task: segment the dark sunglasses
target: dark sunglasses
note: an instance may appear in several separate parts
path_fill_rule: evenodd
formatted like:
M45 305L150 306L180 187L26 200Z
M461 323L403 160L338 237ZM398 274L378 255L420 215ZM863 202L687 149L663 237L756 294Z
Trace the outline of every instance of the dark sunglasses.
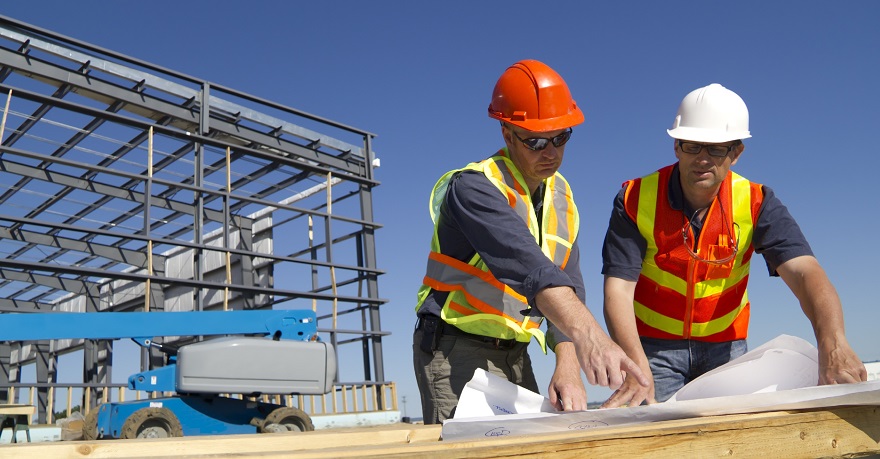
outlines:
M572 134L572 128L569 128L568 130L552 138L546 138L538 137L523 139L512 129L510 130L513 134L528 150L539 151L544 149L552 142L555 147L560 147L566 144L569 140Z

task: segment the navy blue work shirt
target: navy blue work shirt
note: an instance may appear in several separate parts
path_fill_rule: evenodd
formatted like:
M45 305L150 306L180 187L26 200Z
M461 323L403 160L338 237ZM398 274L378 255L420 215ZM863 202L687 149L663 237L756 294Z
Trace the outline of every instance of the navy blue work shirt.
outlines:
M764 196L754 230L752 243L756 253L761 254L765 260L770 276L778 276L777 269L783 263L799 256L814 254L797 223L769 186L761 186ZM638 280L647 247L647 243L635 223L626 212L624 204L625 185L615 197L612 211L602 250L603 263L602 274L632 281ZM668 194L671 207L676 210L681 210L688 219L695 213L695 209L691 209L684 200L677 163L670 176ZM692 220L691 223L697 239L703 222Z
M535 297L539 291L549 287L564 286L573 288L578 298L585 302L585 292L579 260L579 248L575 239L569 259L564 270L555 265L542 251L523 220L508 203L506 199L484 174L476 171L461 171L450 179L445 199L440 208L437 231L441 254L466 262L477 252L489 268L494 277L528 299L532 309L530 316L543 316L535 304ZM421 316L428 314L439 315L449 293L432 290L417 313ZM557 342L572 341L548 320L547 341L552 350ZM541 221L543 184L535 194L538 199L533 199L539 223Z

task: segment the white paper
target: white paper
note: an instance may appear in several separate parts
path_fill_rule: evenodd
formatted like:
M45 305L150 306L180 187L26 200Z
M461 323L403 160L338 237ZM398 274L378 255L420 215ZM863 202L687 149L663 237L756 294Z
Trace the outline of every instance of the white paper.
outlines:
M509 414L518 414L556 411L547 398L481 369L477 369L473 377L466 385L460 397L455 411L454 418L459 419Z
M818 350L805 340L790 335L781 335L772 340L723 365L700 376L686 385L672 396L668 401L677 401L768 392L816 386L818 382Z
M880 405L880 380L852 384L815 386L818 377L817 352L809 343L798 338L782 335L737 359L704 375L683 388L676 395L676 400L652 405L610 409L602 409L574 412L554 412L534 403L518 403L517 398L521 395L535 394L510 383L501 378L485 378L492 383L476 381L469 389L490 393L482 398L477 394L469 393L467 400L460 400L458 410L463 408L463 401L469 406L463 411L479 417L457 417L444 422L442 433L443 439L459 439L569 431L705 416L855 405ZM479 405L491 403L499 408L494 409ZM507 410L515 410L513 414L501 414ZM721 395L722 389L731 393Z

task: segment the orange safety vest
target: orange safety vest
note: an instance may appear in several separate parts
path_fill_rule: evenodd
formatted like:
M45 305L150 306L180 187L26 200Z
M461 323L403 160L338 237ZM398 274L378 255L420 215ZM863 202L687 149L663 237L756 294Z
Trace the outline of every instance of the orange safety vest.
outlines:
M709 208L692 257L685 246L684 235L693 248L694 235L687 216L670 206L668 192L670 178L674 164L647 176L628 182L624 200L627 213L635 221L640 232L648 244L634 298L634 306L639 336L666 339L691 339L700 341L719 342L746 338L750 312L747 290L750 262L754 249L752 245L753 230L763 198L762 187L730 171L722 183L718 195ZM723 260L735 254L730 261L720 265L699 260Z
M568 183L559 172L545 180L542 222L539 226L528 188L521 174L509 157L506 147L488 159L446 173L438 180L431 194L430 209L434 230L426 274L418 294L417 312L431 290L450 292L441 312L442 319L464 331L484 336L528 342L535 337L546 354L545 335L539 328L542 317L532 317L522 312L530 309L527 299L494 277L478 254L466 262L441 254L437 232L439 212L450 180L457 173L464 170L481 171L504 196L508 203L523 219L538 244L540 240L542 252L558 266L564 269L579 229L579 215Z

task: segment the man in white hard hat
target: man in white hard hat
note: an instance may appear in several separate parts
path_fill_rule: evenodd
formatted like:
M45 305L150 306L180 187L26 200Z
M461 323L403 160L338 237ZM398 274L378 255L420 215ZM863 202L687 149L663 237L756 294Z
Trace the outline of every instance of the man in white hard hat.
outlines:
M745 353L750 307L746 289L751 261L755 252L762 254L771 276L781 276L796 297L814 329L819 351L818 384L852 383L867 380L866 369L845 338L841 301L794 219L769 187L754 183L730 171L745 149L742 140L750 137L747 106L738 95L716 83L691 91L682 101L671 130L677 162L641 178L624 183L615 200L603 248L604 312L610 334L653 381L646 387L627 380L602 406L608 407L665 401L691 380Z

